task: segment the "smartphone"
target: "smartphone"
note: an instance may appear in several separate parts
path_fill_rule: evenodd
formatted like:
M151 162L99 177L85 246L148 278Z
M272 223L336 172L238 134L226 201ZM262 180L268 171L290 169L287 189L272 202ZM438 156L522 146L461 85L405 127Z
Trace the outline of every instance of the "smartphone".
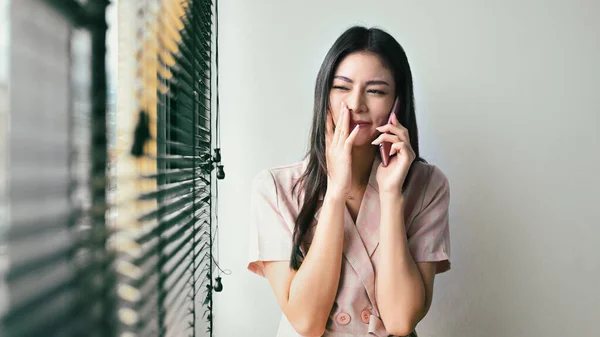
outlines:
M390 159L390 155L389 154L391 149L392 143L388 142L382 142L379 146L380 155L382 162L383 167L387 167L389 163ZM390 124L392 119L392 114L396 114L398 113L399 105L399 99L397 96L389 115L387 123Z

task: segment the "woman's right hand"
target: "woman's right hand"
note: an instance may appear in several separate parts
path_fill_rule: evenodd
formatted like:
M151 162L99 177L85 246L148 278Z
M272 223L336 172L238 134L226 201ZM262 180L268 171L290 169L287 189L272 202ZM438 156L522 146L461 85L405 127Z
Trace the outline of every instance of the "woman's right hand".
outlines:
M332 193L336 196L346 198L350 190L352 181L352 161L352 148L359 129L358 125L350 132L349 128L350 120L350 112L344 102L342 102L338 116L336 125L333 124L333 119L331 111L327 111L326 132L326 156L328 176L327 194Z

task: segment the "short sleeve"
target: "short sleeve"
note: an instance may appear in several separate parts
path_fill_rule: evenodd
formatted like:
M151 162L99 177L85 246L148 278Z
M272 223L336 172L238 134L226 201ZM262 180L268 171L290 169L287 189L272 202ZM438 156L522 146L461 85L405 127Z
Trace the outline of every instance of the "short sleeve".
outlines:
M292 229L285 222L279 210L279 202L278 191L276 182L272 174L269 170L263 170L254 178L251 189L250 202L251 209L248 264L247 269L260 276L265 277L264 270L263 261L289 261L292 248Z
M407 234L409 247L415 262L438 262L436 273L441 273L450 269L450 244L449 221L449 203L450 199L449 186L447 178L441 170L433 165L427 182L421 209L412 222Z

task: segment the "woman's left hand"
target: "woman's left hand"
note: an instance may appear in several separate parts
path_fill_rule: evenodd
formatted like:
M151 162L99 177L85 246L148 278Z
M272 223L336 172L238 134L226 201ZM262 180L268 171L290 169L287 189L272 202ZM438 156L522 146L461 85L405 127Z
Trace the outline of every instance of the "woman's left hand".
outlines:
M392 143L390 154L390 161L386 168L381 163L378 168L376 177L379 187L380 192L401 193L403 184L409 169L416 156L411 145L408 130L400 124L394 113L391 119L391 123L381 126L376 129L383 133L371 143L377 145L385 141Z

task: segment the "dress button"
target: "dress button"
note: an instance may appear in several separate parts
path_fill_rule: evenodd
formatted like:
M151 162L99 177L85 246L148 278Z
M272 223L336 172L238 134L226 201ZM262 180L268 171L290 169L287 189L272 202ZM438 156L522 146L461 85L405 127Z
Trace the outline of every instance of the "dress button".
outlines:
M363 310L361 314L361 318L364 323L368 324L370 322L370 318L371 314L368 310Z
M338 324L345 325L349 324L351 319L350 315L348 313L342 312L336 316L336 320Z

